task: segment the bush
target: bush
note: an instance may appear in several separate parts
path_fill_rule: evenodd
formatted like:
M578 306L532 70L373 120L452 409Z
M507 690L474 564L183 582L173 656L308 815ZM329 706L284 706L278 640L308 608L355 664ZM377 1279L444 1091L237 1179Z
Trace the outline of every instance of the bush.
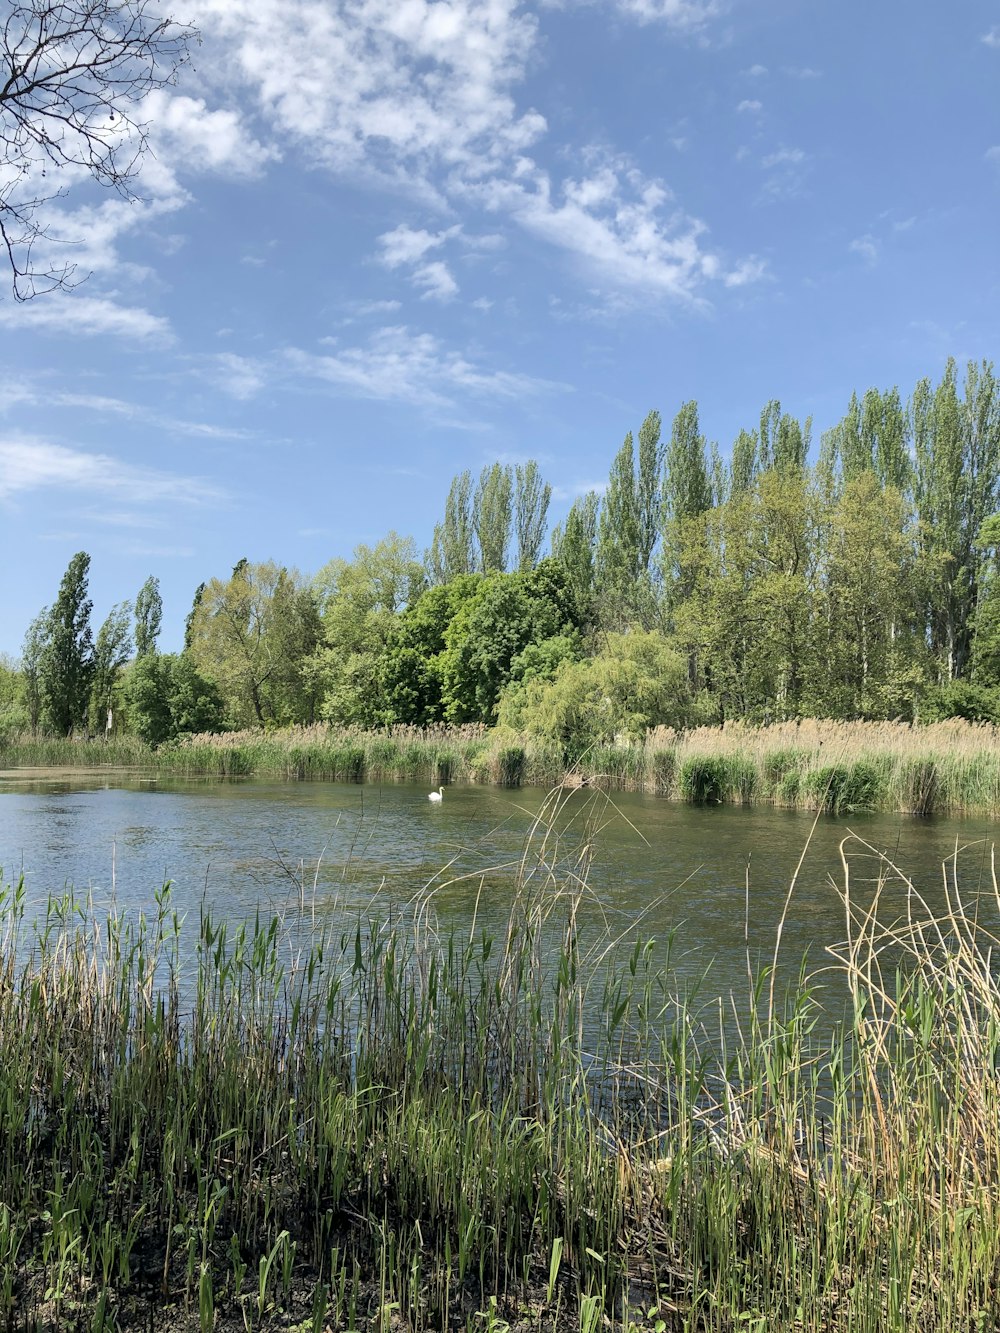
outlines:
M729 792L729 768L727 760L722 757L696 756L686 760L682 765L679 784L682 798L690 803L698 804L721 803L726 800Z
M809 775L806 786L808 792L824 811L833 815L877 808L883 785L883 776L875 765L864 761L850 765L830 765L815 771Z

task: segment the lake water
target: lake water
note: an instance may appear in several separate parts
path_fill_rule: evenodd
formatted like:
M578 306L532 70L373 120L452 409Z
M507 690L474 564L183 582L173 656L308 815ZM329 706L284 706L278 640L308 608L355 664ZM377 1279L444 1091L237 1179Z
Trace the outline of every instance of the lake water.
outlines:
M439 806L428 801L426 787L182 780L132 774L20 772L0 773L0 865L8 882L24 871L31 917L50 894L72 889L101 907L154 910L154 895L168 878L174 907L194 921L203 902L217 915L242 920L259 910L281 912L300 929L316 921L391 916L411 907L419 896L429 894L438 925L467 932L473 923L500 931L512 904L516 868L548 793L532 789L449 788ZM768 808L689 807L647 795L574 792L556 819L561 839L546 848L563 878L576 870L585 847L592 857L581 915L584 938L638 935L653 939L686 983L698 981L705 996L747 991L747 943L753 965L770 959L790 881L809 842L781 938L787 976L797 972L805 953L818 967L828 946L844 939L845 925L839 844L851 832L898 863L935 910L942 902L942 862L959 847L962 891L971 900L988 882L995 821L949 821L866 815L820 819L810 840L812 817ZM852 889L863 901L879 871L879 861L857 843L852 848ZM885 893L885 914L902 913L905 895L895 888ZM540 891L556 894L535 869ZM560 905L553 922L566 919Z

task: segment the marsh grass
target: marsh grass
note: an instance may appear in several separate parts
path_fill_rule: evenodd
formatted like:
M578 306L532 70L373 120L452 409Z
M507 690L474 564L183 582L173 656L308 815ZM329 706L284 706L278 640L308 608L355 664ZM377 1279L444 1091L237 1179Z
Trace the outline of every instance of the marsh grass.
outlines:
M986 919L1000 918L995 874L986 903L964 905L957 856L946 869L945 911L933 914L897 868L857 839L844 840L839 876L846 937L831 953L852 1002L843 1024L823 1015L808 975L779 1007L766 970L714 1018L681 997L640 932L581 946L580 921L600 912L586 888L597 796L555 791L510 872L518 890L505 932L437 933L433 921L434 880L394 922L330 926L304 896L296 917L181 923L164 888L146 915L98 917L69 899L53 900L37 925L27 924L23 885L3 893L0 975L0 1327L29 1329L568 1330L847 1330L994 1329L1000 1317L1000 1001ZM883 922L882 899L901 890L907 910L893 926Z
M395 727L376 732L319 725L270 731L257 730L193 736L154 751L127 737L107 743L0 737L0 766L55 765L145 766L182 776L210 775L226 779L259 776L351 782L422 781L434 786L458 783L551 787L565 781L614 790L644 791L692 803L756 803L841 814L864 810L931 815L991 814L1000 807L1000 730L956 720L919 727L901 723L842 723L807 720L755 728L736 723L681 732L659 727L640 741L622 737L615 743L570 750L555 741L477 726Z

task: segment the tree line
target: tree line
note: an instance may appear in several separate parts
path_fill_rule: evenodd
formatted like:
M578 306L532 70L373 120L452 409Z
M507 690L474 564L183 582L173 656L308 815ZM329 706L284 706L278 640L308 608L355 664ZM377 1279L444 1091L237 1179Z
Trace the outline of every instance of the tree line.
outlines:
M1000 393L991 364L949 362L938 384L922 378L905 401L896 388L853 396L843 417L812 450L812 428L769 401L754 428L740 431L726 458L702 433L696 402L683 404L667 433L654 410L614 455L606 487L577 498L563 520L549 531L551 491L536 462L461 472L452 482L427 552L395 533L306 577L274 562L240 562L197 588L180 654L160 654L156 647L162 611L155 577L91 634L87 553L74 555L55 600L29 626L20 662L0 669L0 722L64 733L107 726L107 714L155 745L189 731L326 721L368 727L479 722L555 737L571 748L656 726L801 717L929 719L953 715L1000 721Z

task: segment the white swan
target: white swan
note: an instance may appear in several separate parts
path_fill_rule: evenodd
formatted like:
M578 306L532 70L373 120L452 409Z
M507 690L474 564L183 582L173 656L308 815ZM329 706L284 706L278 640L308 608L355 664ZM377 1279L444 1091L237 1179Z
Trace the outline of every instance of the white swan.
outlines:
M444 787L439 787L438 791L431 792L428 797L431 802L440 803L443 799Z

